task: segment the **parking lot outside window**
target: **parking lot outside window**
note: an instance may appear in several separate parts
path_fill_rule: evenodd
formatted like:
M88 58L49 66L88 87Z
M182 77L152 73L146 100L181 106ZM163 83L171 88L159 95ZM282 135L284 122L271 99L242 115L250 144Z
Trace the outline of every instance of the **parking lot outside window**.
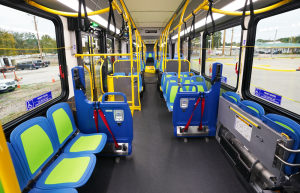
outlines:
M182 53L185 60L188 60L188 41L182 41L182 49L181 53Z
M191 44L190 57L191 69L196 71L200 72L200 62L199 58L200 60L201 50L201 43L200 38L202 37L198 36L200 37L197 37L191 40Z
M298 114L300 114L300 71L295 70L300 68L300 22L299 17L300 13L300 9L291 11L260 20L257 25L252 70L250 86L250 93L254 96L259 98L269 103L271 103Z
M59 75L59 64L57 52L56 35L55 26L52 21L14 9L0 5L0 16L2 18L0 25L0 54L0 120L3 125L23 115L39 106L52 100L60 96L62 92L61 83Z
M236 69L238 69L241 46L241 39L242 31L240 26L236 26L219 31L215 32L212 36L206 36L206 46L205 51L206 55L205 68L205 75L211 77L212 71L212 63L218 62L223 64L222 82L227 85L236 89L237 85L238 74Z

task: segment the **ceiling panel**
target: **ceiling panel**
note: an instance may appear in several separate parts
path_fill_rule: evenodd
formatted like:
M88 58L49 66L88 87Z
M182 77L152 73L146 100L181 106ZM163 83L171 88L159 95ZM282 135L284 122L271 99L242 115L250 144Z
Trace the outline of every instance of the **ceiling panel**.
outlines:
M155 13L151 12L138 12L140 13L135 12L133 13L131 13L131 15L135 23L142 23L149 22L153 23L158 22L162 22L167 23L170 17L172 17L173 13L167 12L159 12Z
M143 28L148 27L146 28L156 27L160 27L164 28L167 24L168 23L160 23L157 22L153 23L136 23L136 26L137 24L139 28Z
M183 0L137 0L125 0L125 3L130 12L135 11L158 11L156 12L163 11L176 11L176 10L182 1Z

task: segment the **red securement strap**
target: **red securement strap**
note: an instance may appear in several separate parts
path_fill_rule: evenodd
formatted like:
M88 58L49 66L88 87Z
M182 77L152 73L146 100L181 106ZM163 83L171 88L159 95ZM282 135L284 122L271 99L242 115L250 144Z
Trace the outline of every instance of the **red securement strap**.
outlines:
M96 127L97 133L99 132L98 129L98 116L97 111L98 110L94 109L94 118Z
M102 109L98 109L98 112L102 120L106 126L113 138L115 145L116 148L119 148L119 146L110 128L104 114L101 110Z
M199 97L195 105L192 113L184 129L185 130L187 130L189 126L193 116L194 112L198 105L200 101L200 99Z
M202 130L202 122L204 110L205 102L205 98L202 98L201 105L201 119L199 129Z

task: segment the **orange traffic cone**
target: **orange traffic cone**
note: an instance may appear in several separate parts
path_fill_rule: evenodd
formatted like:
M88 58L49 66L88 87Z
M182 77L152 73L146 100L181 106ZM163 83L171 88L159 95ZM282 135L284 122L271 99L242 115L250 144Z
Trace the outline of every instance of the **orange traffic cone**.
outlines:
M52 74L52 82L55 82L54 76Z
M17 83L17 87L20 88L22 87L20 85L18 81Z

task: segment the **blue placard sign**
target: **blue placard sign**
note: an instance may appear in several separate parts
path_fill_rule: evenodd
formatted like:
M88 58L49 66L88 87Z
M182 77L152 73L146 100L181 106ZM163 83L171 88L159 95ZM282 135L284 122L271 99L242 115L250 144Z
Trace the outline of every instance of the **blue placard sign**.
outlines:
M221 82L226 83L227 83L227 77L222 76L221 78Z
M52 95L51 91L49 92L48 92L44 94L34 98L30 100L26 101L26 105L27 111L28 111L48 101L52 99Z
M255 88L255 95L260 97L264 99L269 101L278 105L281 105L282 97L282 96L266 91L259 88Z

